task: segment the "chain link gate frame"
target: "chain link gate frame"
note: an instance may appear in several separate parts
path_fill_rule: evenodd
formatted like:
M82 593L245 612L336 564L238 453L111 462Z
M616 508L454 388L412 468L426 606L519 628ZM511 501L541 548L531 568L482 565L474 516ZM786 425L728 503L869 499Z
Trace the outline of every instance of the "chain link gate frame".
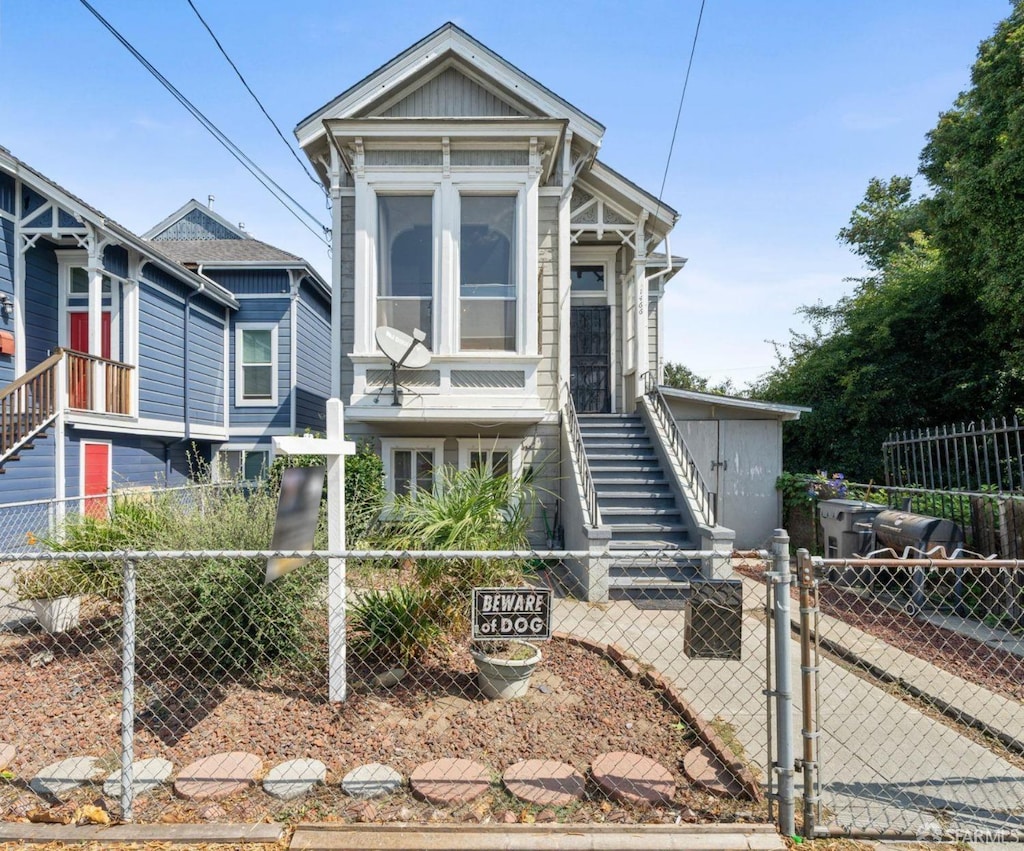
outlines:
M797 554L797 591L801 612L793 624L800 642L802 760L803 792L801 833L808 837L847 836L922 841L1023 841L1024 835L1024 644L1009 630L986 625L965 602L965 587L1001 587L1022 563L1013 559L898 557L891 553L860 559L822 559L800 549ZM993 645L995 637L1012 642L1014 653Z

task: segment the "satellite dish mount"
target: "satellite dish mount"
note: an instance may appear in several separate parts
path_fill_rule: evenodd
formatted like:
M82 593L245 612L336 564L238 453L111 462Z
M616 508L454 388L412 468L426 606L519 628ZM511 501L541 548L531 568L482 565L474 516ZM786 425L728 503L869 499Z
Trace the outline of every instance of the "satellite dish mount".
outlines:
M375 332L375 338L378 345L390 362L392 393L392 406L401 406L398 384L398 370L402 367L417 369L426 366L430 360L430 354L425 345L426 334L420 329L414 329L412 335L388 326L379 326ZM379 401L384 385L378 392L375 402Z

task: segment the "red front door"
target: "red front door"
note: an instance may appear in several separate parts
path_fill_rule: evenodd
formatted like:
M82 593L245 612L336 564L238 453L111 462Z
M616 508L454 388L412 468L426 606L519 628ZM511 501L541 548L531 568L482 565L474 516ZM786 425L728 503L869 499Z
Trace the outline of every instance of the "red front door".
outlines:
M108 515L108 497L111 489L110 470L110 444L88 442L83 444L83 514L88 517L105 519Z
M90 407L90 394L89 390L93 373L91 362L79 360L72 362L68 375L69 387L69 405L73 408L86 409ZM69 314L69 348L75 352L89 353L89 314L85 312L74 312ZM111 315L109 311L103 311L101 319L101 356L109 361L111 353Z

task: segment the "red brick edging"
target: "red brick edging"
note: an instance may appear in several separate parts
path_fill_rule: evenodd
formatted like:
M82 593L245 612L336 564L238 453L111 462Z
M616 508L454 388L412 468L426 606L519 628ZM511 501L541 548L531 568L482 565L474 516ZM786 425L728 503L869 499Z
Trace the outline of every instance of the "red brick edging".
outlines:
M687 723L730 772L753 801L763 800L763 792L760 784L747 766L709 723L702 718L679 692L656 670L637 661L614 643L606 644L569 633L554 631L551 637L562 640L604 657L614 664L627 676L660 693L664 701L684 718Z

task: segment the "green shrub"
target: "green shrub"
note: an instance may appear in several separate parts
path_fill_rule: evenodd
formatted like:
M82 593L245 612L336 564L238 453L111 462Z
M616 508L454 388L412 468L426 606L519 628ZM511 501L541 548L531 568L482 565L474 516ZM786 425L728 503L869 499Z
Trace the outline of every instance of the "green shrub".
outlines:
M432 606L430 589L399 584L383 590L373 589L361 594L349 609L349 628L352 636L351 647L354 655L372 664L387 667L398 665L405 667L421 656L441 638L441 631L430 615Z

